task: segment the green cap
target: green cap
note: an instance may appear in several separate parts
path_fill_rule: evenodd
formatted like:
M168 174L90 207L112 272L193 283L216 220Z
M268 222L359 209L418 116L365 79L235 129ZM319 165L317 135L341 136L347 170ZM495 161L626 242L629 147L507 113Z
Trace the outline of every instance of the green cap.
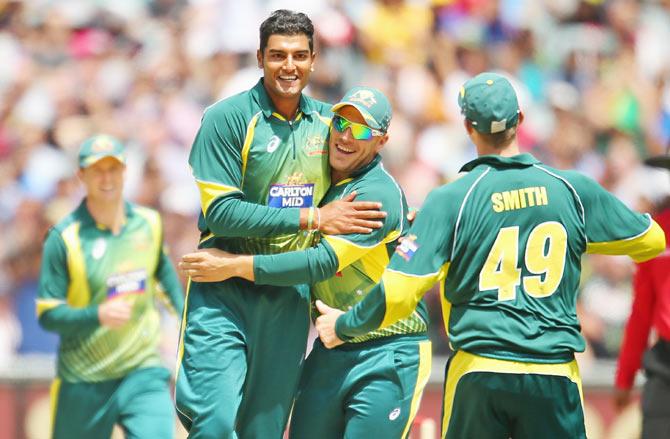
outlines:
M349 105L357 109L370 127L385 132L388 130L392 115L392 110L391 105L388 99L380 90L369 87L354 87L347 92L342 99L330 109L334 112L343 107Z
M518 123L520 111L516 94L512 86L508 80L500 75L488 72L484 72L470 79L461 87L458 102L462 113L472 124L477 131L484 133L498 133L514 126Z
M79 152L78 159L80 168L85 168L106 157L112 157L125 164L126 160L125 149L121 142L117 139L111 136L102 134L91 137L84 141L81 145Z

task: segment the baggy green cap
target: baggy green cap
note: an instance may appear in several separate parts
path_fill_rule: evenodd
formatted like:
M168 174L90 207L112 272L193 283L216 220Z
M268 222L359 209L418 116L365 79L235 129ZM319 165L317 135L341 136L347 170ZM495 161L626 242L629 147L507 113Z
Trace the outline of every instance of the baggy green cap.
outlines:
M391 105L388 99L380 90L369 87L362 87L358 86L349 90L340 101L334 105L330 110L334 112L347 105L352 106L358 110L365 120L369 127L385 132L388 130L392 115L392 110Z
M468 80L461 88L458 101L462 113L472 124L477 131L484 133L494 133L501 132L516 125L519 120L520 111L516 93L508 80L502 76L491 72L484 72Z
M80 147L78 158L80 168L85 168L106 157L112 157L125 164L126 160L125 149L122 143L117 139L109 135L101 134L89 138L82 143Z

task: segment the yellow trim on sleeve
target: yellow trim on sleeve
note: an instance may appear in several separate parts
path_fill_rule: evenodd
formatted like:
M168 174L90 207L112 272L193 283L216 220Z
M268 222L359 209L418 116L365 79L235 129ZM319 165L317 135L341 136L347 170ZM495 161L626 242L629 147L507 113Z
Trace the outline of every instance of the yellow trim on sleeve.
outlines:
M416 383L414 387L414 392L410 408L410 414L406 425L401 436L402 438L406 438L409 432L409 430L418 411L424 388L429 380L432 363L432 356L431 352L432 346L430 341L426 340L419 343L419 365Z
M556 364L530 363L489 358L458 350L450 362L446 378L443 404L444 412L442 423L442 434L446 437L454 402L457 385L462 377L469 373L484 372L515 374L532 374L565 377L577 384L583 409L583 398L582 385L577 362L573 360L569 362Z
M628 255L636 262L640 263L653 258L659 254L666 248L665 235L662 229L654 220L651 220L650 227L643 233L635 237L621 240L597 243L587 243L586 252L590 254L621 255Z
M235 187L215 183L196 180L197 185L200 192L202 212L206 215L209 208L215 199L223 195L234 192L240 192L240 189Z
M330 235L324 235L323 238L333 249L338 259L338 272L360 259L366 268L366 273L372 278L378 281L389 260L385 244L394 241L399 235L400 231L394 230L389 233L381 242L368 246L364 246L356 244L342 237Z
M42 298L40 299L36 299L36 312L38 319L40 318L43 313L66 303L63 299L46 298Z
M60 378L55 378L52 382L50 389L50 398L51 420L51 426L50 431L52 432L51 437L53 437L55 432L56 417L58 406L58 399L62 382Z
M449 347L453 350L453 345L452 347L449 329L449 323L451 310L452 306L450 301L446 299L445 282L440 280L439 285L439 291L441 307L443 321L445 332L448 338Z
M76 308L86 307L90 302L91 298L90 289L86 276L85 260L81 246L79 235L80 223L74 222L62 231L62 235L67 251L67 263L70 280L66 297L69 305Z
M438 272L420 276L407 274L393 270L387 269L382 276L382 281L385 295L386 305L385 315L380 328L384 328L410 315L426 292L437 282L443 280L446 276L449 267L449 263L445 263Z
M246 173L246 169L248 161L248 156L250 149L251 144L254 136L255 128L258 119L262 112L258 112L253 116L248 125L245 136L243 147L241 151L242 169L242 182L241 186L244 187L244 178Z

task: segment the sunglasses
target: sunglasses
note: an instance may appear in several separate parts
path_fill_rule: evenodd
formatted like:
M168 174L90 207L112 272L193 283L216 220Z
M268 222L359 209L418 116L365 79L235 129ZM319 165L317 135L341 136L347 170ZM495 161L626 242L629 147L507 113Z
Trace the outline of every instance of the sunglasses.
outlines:
M332 125L337 131L341 133L345 132L347 128L351 128L351 133L354 139L359 140L370 140L374 136L383 136L385 133L363 124L353 122L339 115L335 115L332 120Z

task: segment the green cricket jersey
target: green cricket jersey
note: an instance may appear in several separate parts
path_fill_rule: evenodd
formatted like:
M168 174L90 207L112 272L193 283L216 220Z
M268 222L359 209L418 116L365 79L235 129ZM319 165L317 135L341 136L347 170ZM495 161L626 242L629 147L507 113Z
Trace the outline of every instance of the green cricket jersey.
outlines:
M121 377L138 368L161 365L157 346L160 340L159 315L154 303L157 294L167 293L173 312L181 314L183 307L183 292L173 266L163 248L162 223L157 211L129 203L125 203L126 221L120 233L116 236L107 228L96 223L87 208L84 200L77 209L51 229L45 238L37 302L37 313L41 326L61 336L58 355L58 376L67 382L97 382ZM98 318L98 304L112 298L133 303L132 319L120 329L111 329L100 325Z
M203 239L202 247L218 247L234 253L267 254L305 248L313 244L315 231L299 231L299 208L317 206L330 184L326 141L331 114L328 105L304 95L300 99L299 109L294 119L289 121L276 112L261 80L251 89L212 105L206 110L190 154L189 162L200 191L202 208L199 224Z
M254 257L255 283L260 284L279 285L312 284L312 300L319 299L331 307L347 310L363 299L378 282L400 238L407 230L406 216L407 206L404 194L396 182L383 168L380 156L376 156L372 162L348 178L332 186L324 198L323 203L342 198L353 191L357 192L357 200L381 202L387 214L383 227L369 234L325 235L318 245L305 251ZM408 316L385 328L354 338L350 342L359 342L391 335L425 333L427 328L427 309L421 300L419 306Z
M577 172L551 169L527 153L508 158L495 155L483 156L465 165L462 170L469 173L454 182L436 189L430 194L403 244L398 247L379 285L358 305L337 320L337 335L344 340L390 324L410 314L424 293L438 281L441 288L444 323L454 349L494 358L533 362L558 363L568 361L585 347L575 309L583 253L626 254L638 262L652 258L666 247L663 232L649 216L633 212L595 182Z

